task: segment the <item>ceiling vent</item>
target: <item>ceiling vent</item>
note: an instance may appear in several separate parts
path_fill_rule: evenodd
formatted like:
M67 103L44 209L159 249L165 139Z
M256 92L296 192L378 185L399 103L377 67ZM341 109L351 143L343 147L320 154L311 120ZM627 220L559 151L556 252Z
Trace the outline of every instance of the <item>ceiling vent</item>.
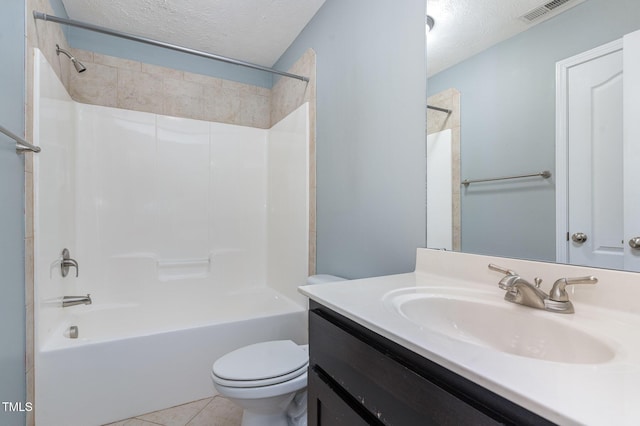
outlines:
M527 23L537 23L543 20L550 18L559 14L585 1L586 0L553 0L531 10L520 17L521 20Z

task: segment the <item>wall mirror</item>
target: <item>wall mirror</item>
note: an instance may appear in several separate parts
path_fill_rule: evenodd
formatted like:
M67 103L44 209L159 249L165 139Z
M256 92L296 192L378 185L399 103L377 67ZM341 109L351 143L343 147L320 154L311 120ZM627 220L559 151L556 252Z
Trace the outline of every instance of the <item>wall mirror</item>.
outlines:
M640 29L640 2L633 0L571 0L506 2L499 0L427 0L427 13L435 19L433 28L427 37L428 85L428 104L451 109L451 113L428 110L429 134L449 129L460 144L459 160L455 151L451 162L460 166L453 170L452 197L459 200L459 214L453 203L452 215L459 218L459 229L453 220L452 249L466 252L547 261L558 261L619 269L638 270L618 264L591 263L586 260L572 261L563 256L563 246L557 243L563 219L556 219L564 199L556 200L558 190L567 200L578 191L567 193L565 164L572 164L568 159L558 158L556 152L558 115L557 64L609 43L621 42L623 36ZM627 253L634 235L621 234L623 212L612 211L610 200L602 199L602 194L622 193L622 173L619 178L600 188L599 198L592 202L600 209L568 207L572 212L585 212L581 216L597 216L608 212L611 216L600 220L616 232L616 242ZM587 114L609 102L621 102L624 85L619 74L614 73L597 84L598 88L614 88L604 94L605 103L575 102L571 105L588 105ZM567 248L594 245L601 237L591 235L593 226L584 230L566 229L570 236L581 233L589 235L586 242L567 241ZM534 174L551 171L549 179L538 176L465 185L460 181ZM612 156L615 149L605 144L579 164L589 170L591 160ZM623 123L621 114L612 114L607 132L623 134ZM634 248L635 257L640 259L640 250ZM428 221L427 234L434 232Z

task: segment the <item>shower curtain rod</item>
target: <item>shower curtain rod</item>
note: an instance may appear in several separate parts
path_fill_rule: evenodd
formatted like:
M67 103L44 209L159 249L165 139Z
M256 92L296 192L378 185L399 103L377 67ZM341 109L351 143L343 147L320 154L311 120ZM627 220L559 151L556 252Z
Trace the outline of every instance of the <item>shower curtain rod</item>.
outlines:
M286 77L297 79L308 83L310 78L285 72L255 64L202 51L168 43L148 38L114 30L75 20L49 15L43 12L33 11L34 19L39 19L56 23L63 24L126 39L165 48L206 58L263 71L268 72Z
M22 138L16 135L4 127L0 125L0 133L2 133L14 140L16 143L16 152L21 153L27 151L31 151L37 153L41 151L41 148L33 145L29 143Z

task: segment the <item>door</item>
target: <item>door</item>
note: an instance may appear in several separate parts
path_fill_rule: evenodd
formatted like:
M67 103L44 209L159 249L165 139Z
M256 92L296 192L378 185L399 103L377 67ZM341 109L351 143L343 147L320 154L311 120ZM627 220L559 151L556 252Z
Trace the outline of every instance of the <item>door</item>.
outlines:
M623 149L624 165L624 230L625 248L624 265L626 270L640 271L640 245L636 244L640 241L640 186L635 172L640 160L640 30L627 35L623 38L624 54L623 64L624 76L624 94L623 98L624 118L624 145Z
M619 269L624 268L622 163L623 127L622 102L623 86L622 47L611 52L600 55L568 69L568 165L569 263Z
M558 179L557 198L557 260L572 264L628 270L640 270L640 237L640 231L633 218L638 217L640 189L633 184L632 165L640 156L633 139L638 140L639 129L633 129L640 111L638 89L633 89L633 85L639 86L640 61L638 52L640 34L633 33L621 39L558 63L558 91L557 174Z

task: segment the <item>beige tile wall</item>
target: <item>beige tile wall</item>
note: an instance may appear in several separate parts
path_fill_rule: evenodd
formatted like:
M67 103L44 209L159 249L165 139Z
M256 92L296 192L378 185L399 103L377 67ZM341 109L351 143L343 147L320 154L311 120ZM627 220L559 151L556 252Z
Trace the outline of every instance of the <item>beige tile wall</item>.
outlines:
M312 49L308 49L287 72L309 77L309 82L288 78L280 78L272 89L271 98L271 125L275 124L305 102L309 102L309 124L310 128L309 147L310 156L309 203L309 275L315 274L316 269L316 168L316 54Z
M287 78L281 78L272 90L264 88L105 55L83 50L69 48L60 25L32 18L32 11L55 14L48 0L26 0L27 53L26 58L27 91L26 110L26 140L33 142L33 83L34 47L41 50L74 100L85 103L261 128L269 128L305 102L310 102L310 205L309 274L315 273L316 216L315 211L315 123L316 117L315 52L308 50L287 72L310 76L310 82L306 83ZM25 277L27 340L26 350L27 400L33 402L35 398L34 365L34 301L33 174L33 153L25 155L26 275ZM69 51L88 68L86 72L77 74L66 57L56 55L55 44ZM35 425L34 412L27 413L27 426Z
M72 72L69 77L70 95L74 100L84 103L195 119L262 128L270 128L270 89L173 69L78 49L71 49L72 54L87 67L87 71L82 73Z
M453 226L453 250L460 251L461 247L461 221L460 198L461 183L460 172L460 140L461 136L460 129L460 92L455 89L451 88L431 96L427 100L428 105L444 108L452 110L451 114L444 113L436 110L427 109L427 135L448 129L452 129L452 164Z

